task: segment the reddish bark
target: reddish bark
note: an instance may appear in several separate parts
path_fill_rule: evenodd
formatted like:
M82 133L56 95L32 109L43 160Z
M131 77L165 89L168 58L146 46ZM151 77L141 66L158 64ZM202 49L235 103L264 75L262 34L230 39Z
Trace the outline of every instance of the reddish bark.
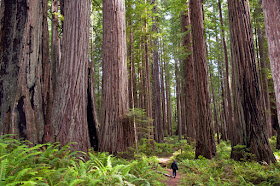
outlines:
M134 136L133 123L124 118L126 113L127 113L129 105L127 66L126 43L125 8L125 4L124 0L103 0L103 62L102 67L103 71L102 88L102 111L101 126L100 130L101 134L101 138L99 142L99 148L101 151L105 151L116 154L117 152L124 151L134 143Z
M210 98L209 91L208 76L206 54L206 50L204 34L203 22L202 5L201 1L190 0L191 19L192 29L193 53L194 60L195 82L195 88L196 112L196 149L195 156L197 159L200 154L206 158L211 159L216 153L216 149L212 121L212 117L210 105Z
M195 119L196 115L194 114L196 109L195 104L195 96L194 75L194 65L192 51L193 51L191 43L190 20L190 11L188 11L182 14L182 32L187 34L183 37L183 47L184 45L186 51L185 52L187 55L183 62L184 64L184 88L183 90L186 95L185 104L186 121L186 125L185 138L190 137L194 139L196 138L195 125Z
M272 151L267 137L264 132L265 120L264 115L262 112L262 106L260 100L260 95L257 70L256 65L253 39L253 35L250 16L249 0L232 0L228 1L229 13L229 20L231 40L233 78L234 112L235 118L234 133L234 137L232 141L232 157L237 160L244 157L234 147L237 145L244 145L249 149L251 153L255 154L257 161L265 161L269 163L276 161Z
M264 16L265 23L265 27L267 39L269 44L268 45L269 55L272 73L273 78L274 82L274 86L276 98L276 102L278 117L278 121L280 121L280 59L279 55L280 43L280 23L279 25L280 19L279 13L280 11L280 1L278 0L262 0Z
M82 2L80 1L64 0L64 17L62 49L62 54L61 63L58 69L59 77L57 77L57 85L55 90L54 107L53 112L52 125L55 126L55 135L57 142L58 140L63 146L70 142L77 142L71 146L76 150L87 151L90 146L88 129L87 114L87 96L88 74L89 28L90 4L88 0Z

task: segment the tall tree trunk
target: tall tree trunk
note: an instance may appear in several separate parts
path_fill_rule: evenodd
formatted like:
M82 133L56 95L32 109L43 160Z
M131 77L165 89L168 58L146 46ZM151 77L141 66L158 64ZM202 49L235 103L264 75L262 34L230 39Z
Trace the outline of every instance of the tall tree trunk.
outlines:
M180 141L182 138L182 123L181 106L181 94L180 79L180 75L179 71L178 64L177 60L175 60L175 69L176 85L176 90L177 106L177 113L178 123L177 127L179 139Z
M172 107L171 100L171 96L170 77L171 79L170 75L168 71L166 62L164 62L165 74L166 90L167 107L167 126L168 134L171 135L172 135L172 128L173 124L172 115Z
M164 76L164 64L163 60L164 60L162 56L161 59L161 94L162 106L162 110L163 124L163 128L164 136L166 136L167 127L166 124L167 126L166 117L167 119L166 114L166 102L165 91ZM162 46L162 50L164 50L163 48ZM163 54L162 52L161 57Z
M47 101L49 106L47 108L47 112L45 116L46 120L45 121L45 126L44 137L43 141L46 142L54 142L54 126L51 125L51 118L53 106L54 96L56 86L57 78L57 72L61 59L61 54L60 39L59 35L58 8L58 0L52 0L52 10L51 8L52 16L52 23L51 44L51 57L50 74L51 78L50 85L50 93Z
M226 112L227 116L227 120L228 132L227 134L232 141L233 137L233 118L232 103L231 98L230 81L229 68L228 55L226 42L225 38L225 34L224 27L222 11L221 4L221 0L218 0L219 14L221 26L222 34L222 40L224 55L226 72L225 76L226 78L225 82L226 90L226 101L228 101L224 104L227 104L227 108Z
M135 107L136 104L137 106L137 99L136 82L135 67L134 60L134 56L133 51L134 53L133 41L134 43L133 34L133 20L131 14L130 14L128 18L129 19L128 22L129 40L128 55L129 63L129 82L128 86L129 90L129 107L131 108ZM128 8L132 11L132 2L129 2Z
M232 63L234 106L235 114L234 137L232 143L232 157L236 160L243 158L235 147L237 145L244 145L249 149L252 154L255 154L258 161L265 161L269 163L276 161L272 151L267 137L264 132L265 120L260 101L260 95L257 70L256 65L252 29L250 18L250 9L248 0L228 0L229 14L229 21L231 41Z
M266 34L268 42L268 46L270 61L274 83L274 86L276 98L276 102L278 117L278 121L280 121L280 64L279 52L280 50L280 23L279 25L280 19L279 13L280 11L280 1L278 0L262 0L264 16ZM280 140L279 142L279 147L280 145Z
M146 11L145 26L145 62L146 76L145 80L146 94L146 113L148 118L152 118L152 103L151 94L151 90L150 83L151 85L150 78L150 73L151 75L150 69L150 65L149 50L148 33L148 24L147 22L148 16ZM153 140L154 138L153 126L153 122L151 122L149 126L150 127L149 138Z
M213 107L214 112L215 128L215 130L217 134L217 140L218 144L220 144L219 133L219 128L218 117L216 103L216 99L214 90L213 79L213 75L211 71L210 72L210 76L211 88L213 101L214 109Z
M195 122L196 115L194 114L196 109L195 104L195 95L194 74L194 65L192 51L193 51L191 43L190 20L190 12L188 9L186 12L182 14L182 31L183 33L187 33L183 38L183 45L186 49L185 53L189 54L187 55L183 62L184 64L184 78L185 86L184 92L186 95L185 107L186 109L185 114L186 112L186 127L185 138L190 137L193 139L196 139Z
M258 44L259 48L260 60L260 76L262 80L262 90L264 105L264 112L266 120L266 125L265 129L268 137L271 137L272 135L271 117L270 104L270 100L268 87L267 74L266 60L264 44L264 29L262 29L260 24L264 21L260 18L258 19L257 28ZM261 1L259 1L259 4L256 11L257 11L258 14L262 14Z
M57 84L55 93L53 114L52 125L56 127L55 135L57 142L58 140L63 146L70 142L77 142L71 146L76 150L87 151L90 146L87 116L87 97L88 75L88 58L89 38L90 4L88 0L81 2L80 1L64 0L64 16L65 18L64 23L61 64L59 65L58 72L60 75L57 79Z
M216 153L216 149L212 121L212 117L210 105L210 98L209 91L208 76L206 54L206 50L204 34L203 22L202 5L201 1L190 0L190 5L191 15L190 15L192 27L193 53L194 60L195 80L195 86L196 94L195 98L196 102L196 138L196 149L195 156L197 159L200 154L206 158L211 159Z
M44 133L42 141L44 143L51 141L53 141L53 128L51 125L51 117L53 106L53 99L54 95L53 88L52 69L52 65L50 60L49 51L49 37L48 22L47 18L48 12L48 1L44 1L42 2L43 10L43 36L42 40L43 44L42 50L43 63L42 67L43 75L43 92L42 90L43 98L43 103L44 119L45 123L44 128Z
M145 74L144 76L145 69L144 71L145 67L145 63L142 61L145 61L143 55L143 49L144 47L141 41L140 46L140 60L138 64L139 83L139 104L138 104L140 108L145 109L146 109L145 104L146 106L145 99L145 94L144 96L146 88L145 87ZM141 37L140 40L142 41Z
M159 63L158 44L158 38L156 37L153 42L153 102L154 124L155 138L156 142L163 142L164 138L162 122L161 103L160 81L159 76L160 75L159 70ZM156 33L158 33L157 22L157 17L153 17L154 23L152 27L152 31ZM154 6L152 11L156 14L157 13L157 9L156 0L151 0L151 4Z
M222 100L221 105L219 105L220 118L221 124L220 130L221 134L221 139L225 140L226 142L228 139L228 134L229 136L228 127L229 129L228 122L229 112L227 99L227 95L224 87L225 87L226 81L225 72L223 62L219 61L218 63L218 67L220 78L220 88ZM216 41L218 41L218 37L217 36ZM222 109L220 108L222 105Z
M35 1L27 0L5 0L1 2L1 22L0 29L1 33L0 44L0 88L0 134L10 133L17 134L20 138L29 140L34 144L41 143L44 131L44 117L43 100L47 94L42 95L42 91L47 91L43 81L48 79L47 74L43 74L42 69L46 70L49 63L46 48L49 42L42 40L46 38L46 32L43 32L43 29L47 29L45 22L46 17L45 5L42 0Z
M126 52L126 43L125 10L125 4L124 0L116 0L112 1L108 0L104 0L103 3L103 65L102 105L101 134L101 139L99 142L101 151L107 151L115 154L118 152L124 151L134 143L134 136L133 123L124 118L124 116L128 110L128 84Z
M87 97L87 118L89 130L89 139L92 147L97 151L98 149L98 141L100 138L99 133L100 135L99 128L100 124L96 105L95 84L95 73L94 48L94 44L93 29L91 29L90 51L91 55L91 60L89 60L88 67L88 78Z

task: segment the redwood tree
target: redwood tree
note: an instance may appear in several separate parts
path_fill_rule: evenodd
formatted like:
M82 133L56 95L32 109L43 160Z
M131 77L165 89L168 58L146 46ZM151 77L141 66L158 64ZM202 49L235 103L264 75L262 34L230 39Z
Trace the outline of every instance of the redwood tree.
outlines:
M57 141L64 145L70 142L76 142L78 143L72 144L73 148L77 150L87 151L90 146L88 130L87 115L87 94L88 72L89 25L90 15L90 0L80 1L64 0L64 17L62 49L61 63L58 68L58 74L55 94L52 124L55 128L55 136Z
M158 41L158 37L155 37L153 43L153 109L154 129L154 133L156 142L163 142L164 138L163 125L162 121L161 102L160 82L159 64ZM158 34L157 21L157 15L153 17L154 22L151 30ZM152 0L151 3L153 6L153 12L157 14L157 9L156 0Z
M243 145L253 154L255 154L258 161L265 161L269 163L276 161L272 151L267 137L264 130L265 122L263 111L261 107L257 68L256 67L255 57L252 28L250 18L250 9L248 0L228 0L229 16L229 21L231 41L232 63L233 85L234 111L234 133L232 143L232 157L237 160L243 157L235 145Z
M269 44L268 46L270 61L273 79L274 81L274 85L276 100L277 113L278 117L278 121L280 121L280 60L279 56L280 50L280 23L279 25L280 19L279 13L280 11L280 1L278 0L262 0L264 16L265 23L266 27L265 27L267 39ZM278 139L280 139L280 127L278 122L278 126L275 128L278 128ZM277 145L280 149L280 140L278 140L278 145Z
M43 75L43 70L47 71L49 62L48 57L48 42L46 18L46 10L47 2L42 0L35 1L27 0L5 0L1 2L1 21L0 30L1 32L0 45L0 130L1 134L13 133L18 135L20 138L29 140L35 144L42 142L44 130L44 119L43 98L45 100L48 86L43 85L48 82L48 73Z
M129 103L127 70L126 39L125 4L125 0L103 0L103 62L102 66L103 70L102 89L102 106L101 131L99 145L100 143L99 149L102 151L107 151L111 153L115 153L126 150L128 146L132 145L134 138L133 124L125 118L125 115L128 110Z
M187 10L182 15L182 32L186 34L184 35L183 40L183 45L185 50L186 56L184 60L183 61L184 67L183 72L184 70L184 88L183 90L186 95L185 103L181 104L185 104L186 122L186 127L185 125L186 130L184 135L186 139L186 137L190 137L194 139L196 138L195 131L195 119L196 115L194 114L195 112L195 96L194 75L194 65L192 51L191 37L190 26L190 13L189 9Z
M211 109L210 106L210 100L208 78L206 51L203 23L202 2L195 0L190 0L190 7L191 15L190 15L192 27L193 54L194 59L195 81L195 86L196 94L195 98L196 102L196 149L195 156L197 159L200 154L206 158L211 159L216 153L216 148L214 138Z

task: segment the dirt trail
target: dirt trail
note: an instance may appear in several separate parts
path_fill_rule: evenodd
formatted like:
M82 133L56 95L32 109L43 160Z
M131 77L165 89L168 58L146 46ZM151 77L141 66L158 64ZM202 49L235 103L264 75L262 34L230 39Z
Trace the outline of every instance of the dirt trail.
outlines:
M167 186L177 186L179 183L180 178L180 174L177 170L177 174L176 178L173 178L172 175L172 169L171 171L170 167L167 166L168 162L169 161L171 157L167 157L165 158L160 158L159 160L159 164L161 164L161 166L166 167L166 169L168 172L169 175L168 178L169 179L164 182Z

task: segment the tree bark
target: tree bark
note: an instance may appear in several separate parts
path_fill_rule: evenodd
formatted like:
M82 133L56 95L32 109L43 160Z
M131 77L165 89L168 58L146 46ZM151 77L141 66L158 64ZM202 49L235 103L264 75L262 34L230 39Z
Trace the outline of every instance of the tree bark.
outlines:
M88 0L82 2L80 1L64 0L64 18L61 65L59 65L58 72L60 75L57 80L54 102L52 125L55 126L55 133L56 141L59 141L63 146L70 142L77 142L71 145L75 150L87 151L90 146L87 116L87 104L88 68L89 29L90 19L90 5Z
M164 60L162 56L161 59L161 94L162 106L162 110L163 124L163 128L164 136L166 136L167 127L166 124L167 124L166 119L167 119L166 114L166 102L165 91L164 76L164 64L163 60ZM163 50L164 50L163 46L162 49ZM163 54L162 52L161 57Z
M217 140L218 144L220 144L219 133L219 128L218 117L216 103L215 90L214 92L213 77L212 79L213 75L211 71L210 73L210 78L211 86L212 96L214 108L213 107L214 113L215 129L217 136Z
M267 77L267 73L266 60L264 44L264 30L262 30L260 25L261 23L260 19L257 24L257 29L258 43L260 58L260 74L262 86L262 91L264 106L264 111L266 122L266 126L265 128L267 136L270 137L272 136L272 132L270 108L270 102ZM261 7L258 7L257 10L258 14L261 14Z
M224 107L228 109L226 110L227 118L227 122L228 132L227 134L232 141L233 137L233 114L232 107L231 94L230 83L229 66L228 57L227 46L225 38L225 34L224 27L222 11L221 6L221 2L222 1L218 0L219 14L221 26L222 34L222 41L224 54L226 73L225 75L226 79L225 81L226 91L225 90L226 95L227 107Z
M170 78L170 72L168 70L166 62L164 62L165 74L166 91L167 107L167 130L169 135L172 136L172 128L173 124L172 115L172 110L171 97L171 93L170 80L171 76Z
M266 161L268 164L276 161L272 151L267 137L264 132L265 120L260 101L260 94L256 64L253 39L253 35L250 16L249 0L232 0L228 1L229 13L229 20L231 41L232 63L233 85L235 125L234 126L234 137L232 143L232 156L235 160L239 160L242 158L241 153L234 147L237 145L244 145L249 149L250 153L255 154L257 161Z
M44 131L44 116L43 101L45 94L43 96L42 91L48 91L44 85L44 81L48 79L47 75L43 76L43 67L45 71L49 62L46 49L49 41L43 41L46 37L46 32L42 29L47 29L46 25L45 4L43 1L20 0L6 0L1 2L1 17L0 62L0 121L0 133L3 134L11 133L16 134L22 139L28 140L35 144L41 143Z
M154 124L155 138L156 142L162 143L164 139L163 127L162 122L161 103L160 81L159 65L158 42L158 37L155 37L153 41L153 111L154 115L153 120L154 118ZM152 31L156 33L158 33L157 22L157 17L153 17L154 22L152 27ZM153 13L157 14L157 9L156 0L151 0L151 4L153 5Z
M175 69L176 85L176 90L177 106L177 113L178 113L177 115L178 123L177 127L178 131L178 137L180 141L182 138L182 123L181 106L181 94L180 79L180 75L179 71L178 64L177 60L175 60Z
M280 19L279 13L280 11L280 1L278 0L262 0L264 16L265 24L265 28L267 39L269 44L268 45L269 55L272 73L272 75L274 82L274 86L276 98L276 102L278 117L278 121L280 121L280 60L279 56L280 44L280 23L279 25Z
M54 94L53 89L52 68L52 64L50 60L49 51L49 37L48 22L47 18L48 12L48 1L44 1L42 2L43 12L43 36L42 40L43 44L42 50L43 65L42 63L43 79L43 92L42 90L43 98L43 105L44 119L45 123L44 128L43 143L49 142L52 141L53 137L53 127L51 127L51 125L52 103Z
M193 56L192 52L193 52L191 41L190 15L190 11L188 9L186 12L182 14L182 33L186 33L183 38L183 45L186 49L185 52L187 55L183 62L184 64L184 82L185 86L184 92L186 95L185 107L186 109L186 127L185 138L190 137L193 139L196 139L195 122L196 115L194 114L196 109L195 104L195 95L194 74L194 67Z
M125 15L125 4L124 0L116 0L112 1L108 0L103 0L103 59L102 100L101 136L99 149L102 151L106 151L115 154L118 152L124 151L133 144L135 138L134 137L133 123L124 117L128 110L129 105L127 66L127 59Z
M197 158L201 155L211 160L213 156L216 155L216 149L212 121L212 117L210 105L210 98L209 91L208 76L206 56L206 50L204 34L203 22L202 5L201 1L190 0L190 5L191 15L190 15L192 27L193 54L195 63L194 64L195 86L196 94L195 98L196 102L196 135L196 148L195 157Z
M48 98L47 96L48 107L46 107L45 121L44 134L44 140L43 138L44 143L49 142L54 142L54 126L52 126L51 122L53 105L55 89L56 87L57 77L56 79L57 74L57 70L59 66L61 59L61 54L60 39L59 35L58 8L58 0L52 0L52 6L51 10L52 14L52 24L51 45L51 63L49 69L50 67L50 86L49 84L50 90ZM49 40L49 38L46 39Z

